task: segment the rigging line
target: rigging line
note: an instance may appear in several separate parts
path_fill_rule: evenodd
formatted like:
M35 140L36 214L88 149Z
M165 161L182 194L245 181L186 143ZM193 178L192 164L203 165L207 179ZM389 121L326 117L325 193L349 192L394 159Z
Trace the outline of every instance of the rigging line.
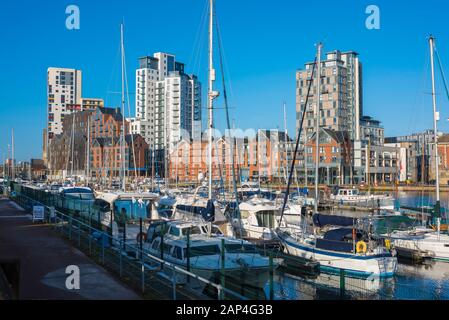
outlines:
M231 164L232 168L233 186L237 213L240 219L239 202L237 188L235 169L234 148L233 140L230 138L232 137L231 130L231 125L228 107L228 98L227 94L225 77L223 65L223 53L222 48L221 35L220 30L218 26L218 21L219 20L215 19L216 21L215 25L217 33L218 42L219 56L220 67L222 79L223 95L225 107L226 118L227 128L229 133L230 147ZM216 19L216 13L214 13L215 17Z
M300 139L303 127L305 116L307 110L308 102L312 85L313 85L313 81L315 70L317 63L317 57L315 57L311 74L311 76L307 92L306 100L305 102L300 124L296 141L295 149L292 160L291 167L289 174L289 177L283 203L280 220L279 221L279 226L281 225L285 209L288 199L293 172L295 169L295 164L299 147Z
M218 38L219 45L221 48L223 57L224 65L223 63L224 67L223 73L227 74L226 75L226 78L229 79L228 81L231 97L231 98L234 97L234 91L232 85L232 80L230 74L229 68L228 67L228 63L222 41L221 35ZM217 16L215 17L216 21L217 33L221 34L219 24L219 21Z
M112 91L110 90L111 88L111 84L112 82L116 83L116 76L118 72L118 65L119 67L118 60L120 56L121 48L119 45L116 55L116 56L114 60L115 62L111 71L108 84L106 90L106 95L105 104L105 108L108 104L109 99L110 101L109 96Z
M199 74L199 67L200 69L202 55L204 51L204 39L206 32L204 31L206 27L206 18L208 15L209 2L206 2L200 21L198 28L197 37L196 35L195 41L193 45L191 56L189 60L192 65L192 70L193 74Z
M447 83L443 68L440 58L439 53L436 47L436 45L434 45L434 50L436 54L439 67L440 71L442 76L443 82L448 99L449 101L449 92Z
M198 49L201 39L204 34L202 31L204 27L205 19L208 9L208 1L205 1L204 7L200 18L200 24L199 22L192 49L188 62L189 61L188 65L191 65L193 61L194 62L194 66L196 65L196 61L195 56L197 58L198 53Z
M129 85L128 81L126 63L126 59L125 50L123 50L124 60L124 65L125 83L127 99L127 106L129 117L131 118L130 104L129 91ZM132 148L133 158L134 170L135 178L137 181L137 169L135 153L134 138L134 136L131 129L131 120L129 123L129 133L131 137Z

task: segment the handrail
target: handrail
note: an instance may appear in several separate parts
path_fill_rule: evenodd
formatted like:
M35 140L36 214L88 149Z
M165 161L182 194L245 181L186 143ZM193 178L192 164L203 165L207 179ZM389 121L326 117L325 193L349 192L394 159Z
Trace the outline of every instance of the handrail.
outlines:
M164 260L158 257L152 255L146 251L132 245L126 244L127 247L133 250L138 253L142 256L144 255L158 263L162 264L185 275L193 278L209 285L215 288L219 293L224 292L229 294L239 299L244 300L249 300L242 295L231 290L219 284L210 281L196 274L186 270L170 262ZM121 249L123 246L123 239L116 238L111 236L103 231L95 228L78 219L75 218L60 211L55 208L54 212L64 217L71 219L72 221L76 221L78 225L82 225L86 227L92 231L99 232L103 236L105 236L114 241L118 242ZM44 207L49 211L51 207L20 193L20 197L24 197Z

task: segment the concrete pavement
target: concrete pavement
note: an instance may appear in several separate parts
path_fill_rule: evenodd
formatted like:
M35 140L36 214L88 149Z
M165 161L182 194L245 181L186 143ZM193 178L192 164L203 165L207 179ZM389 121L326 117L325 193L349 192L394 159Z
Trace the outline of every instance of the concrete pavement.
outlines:
M20 259L20 278L19 299L130 299L140 299L139 295L115 279L104 269L60 237L53 231L49 225L31 222L31 215L23 210L13 202L7 199L0 199L0 260ZM65 284L68 276L65 272L68 265L77 265L80 270L80 290L68 290Z

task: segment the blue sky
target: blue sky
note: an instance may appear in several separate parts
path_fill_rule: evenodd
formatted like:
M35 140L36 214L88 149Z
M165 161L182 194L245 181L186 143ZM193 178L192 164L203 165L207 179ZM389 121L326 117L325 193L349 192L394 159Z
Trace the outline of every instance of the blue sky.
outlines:
M449 5L446 0L406 1L366 1L344 0L339 1L257 0L217 0L217 13L223 40L232 118L240 128L283 128L282 102L287 102L289 132L294 131L295 115L295 71L314 58L316 41L323 41L325 52L337 49L358 51L363 64L364 96L364 113L382 120L387 136L409 133L432 127L432 117L427 36L432 32L437 38L437 44L444 66L449 66L449 32L446 15ZM119 106L119 96L115 92L120 90L119 25L123 18L125 22L126 59L130 92L136 91L134 75L138 57L161 51L176 54L177 60L186 63L186 72L198 74L206 92L207 31L204 19L206 0L84 1L31 1L17 0L2 3L0 14L0 116L0 163L6 152L13 126L16 134L16 159L41 158L42 132L46 122L46 69L51 66L78 68L83 71L83 96L104 98L108 106ZM449 103L444 94L441 78L437 78L438 102L442 120L439 125L443 131L449 131ZM365 28L365 7L374 3L380 8L381 30L369 30ZM65 8L71 4L79 5L81 15L81 30L67 30ZM224 110L218 109L216 113L217 127L224 128ZM131 113L134 114L134 95L130 94ZM216 105L221 108L224 103L220 99Z

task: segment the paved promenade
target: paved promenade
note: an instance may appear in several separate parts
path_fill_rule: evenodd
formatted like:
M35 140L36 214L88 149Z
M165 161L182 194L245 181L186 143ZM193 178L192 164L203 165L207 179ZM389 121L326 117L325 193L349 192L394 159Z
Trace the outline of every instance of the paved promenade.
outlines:
M30 214L24 211L17 205L7 199L0 199L0 260L7 260L20 259L20 280L19 299L141 299L136 293L116 280L104 269L96 264L82 253L61 238L47 225L32 222ZM68 265L77 265L80 269L80 290L68 290L65 285L67 276L65 272Z

